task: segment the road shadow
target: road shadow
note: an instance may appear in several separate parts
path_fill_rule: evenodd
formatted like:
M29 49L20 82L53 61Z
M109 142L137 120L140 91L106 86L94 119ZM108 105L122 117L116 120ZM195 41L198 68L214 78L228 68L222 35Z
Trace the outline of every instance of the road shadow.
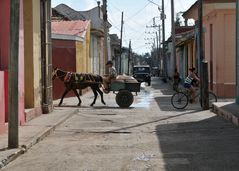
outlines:
M226 122L220 118L216 117L212 117L198 122L176 123L169 124L163 125L158 125L156 128L156 136L157 134L160 150L160 152L163 153L164 166L166 171L216 171L227 170L229 171L238 170L239 166L238 157L239 159L239 129Z
M84 106L72 105L68 105L62 104L61 106L55 105L53 106L56 108L84 108Z
M158 107L163 111L169 111L173 112L171 111L183 112L189 110L202 110L199 103L193 104L189 103L187 107L184 109L176 109L172 106L171 101L171 97L173 96L158 96L160 97L156 97L154 98L157 103Z
M1 147L0 152L5 151L10 149L7 147L3 148L2 149Z
M124 110L131 110L135 108L135 107L121 108L117 106L97 106L93 107L90 108L94 109L116 109L119 110L117 109Z
M83 106L71 105L64 105L64 104L60 106L56 105L53 106L57 109L66 108L77 108L81 109L79 108L84 109L111 109L120 110L118 109L123 110L130 110L135 109L135 107L121 108L117 106L89 106L91 105L87 106Z
M200 111L189 111L191 112L187 112L180 114L175 114L174 116L170 116L158 119L153 120L146 122L141 123L132 125L130 126L118 128L116 129L103 132L101 133L109 133L114 132L125 131L130 129L139 127L147 125L152 124L163 121L176 118L179 117L187 115L191 115L191 114L199 112Z

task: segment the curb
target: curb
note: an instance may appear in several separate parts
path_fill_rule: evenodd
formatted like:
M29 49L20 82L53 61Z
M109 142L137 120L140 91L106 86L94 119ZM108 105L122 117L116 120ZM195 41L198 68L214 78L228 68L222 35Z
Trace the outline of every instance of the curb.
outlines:
M234 124L235 126L239 126L239 118L232 113L223 109L222 108L217 106L218 105L213 104L212 111L219 116Z
M75 109L71 111L70 112L70 113L65 116L58 121L52 124L53 125L47 128L30 140L30 142L26 144L21 145L15 152L7 156L3 159L0 162L0 169L1 169L20 156L25 153L32 147L41 141L53 132L56 128L56 127L60 125L65 121L75 114L79 111L79 109Z

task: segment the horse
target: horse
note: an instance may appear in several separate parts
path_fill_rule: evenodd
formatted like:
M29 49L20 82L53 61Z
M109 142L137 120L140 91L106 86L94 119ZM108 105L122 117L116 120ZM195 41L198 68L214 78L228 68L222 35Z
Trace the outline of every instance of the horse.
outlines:
M90 106L92 106L95 104L98 94L99 93L101 97L101 101L104 105L106 104L104 101L103 97L103 93L100 89L100 87L103 83L103 78L99 75L90 74L84 73L76 73L64 71L60 69L54 67L52 75L52 80L54 80L56 78L60 79L63 83L64 81L65 89L58 106L61 106L63 102L63 100L67 93L72 90L79 101L78 106L80 106L82 101L81 102L80 96L77 91L77 90L81 90L86 88L89 87L91 88L94 94L94 99Z

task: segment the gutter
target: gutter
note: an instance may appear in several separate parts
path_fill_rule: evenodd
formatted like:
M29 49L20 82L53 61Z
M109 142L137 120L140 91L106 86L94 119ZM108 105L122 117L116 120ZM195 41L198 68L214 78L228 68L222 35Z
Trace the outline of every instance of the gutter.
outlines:
M79 36L72 35L60 34L52 33L52 39L68 40L78 41L83 42L85 39Z

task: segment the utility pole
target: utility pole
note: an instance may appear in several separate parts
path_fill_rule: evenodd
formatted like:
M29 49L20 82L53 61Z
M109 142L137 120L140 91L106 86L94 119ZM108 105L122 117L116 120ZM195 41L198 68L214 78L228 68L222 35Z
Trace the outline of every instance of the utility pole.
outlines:
M202 104L202 108L205 110L208 110L209 108L209 103L208 80L208 64L204 57L203 50L203 0L198 0L198 17L199 37L199 50L198 48L200 61L199 63L200 67L200 83L201 81L200 91Z
M9 86L8 95L8 106L9 110L8 119L9 123L8 124L8 148L12 149L13 148L18 148L19 144L19 132L18 127L19 121L18 116L19 112L18 108L19 104L18 105L19 100L18 83L18 65L19 37L19 20L20 4L19 0L11 0L10 3L10 49L9 70L9 77L8 82Z
M161 15L162 25L162 39L163 49L162 47L163 53L162 52L163 57L163 79L166 83L167 81L167 65L166 61L165 46L165 13L164 4L164 0L162 0L162 11ZM160 11L160 8L159 9Z
M156 60L157 66L159 66L159 61L160 53L159 49L160 47L160 24L157 26L155 20L156 17L154 17L153 20L153 27L158 27L159 27L159 36L156 30L155 34L156 32L156 50L157 48L156 55L157 55Z
M159 37L157 31L156 34L156 51L157 52L156 55L157 53L156 61L158 67L159 61Z
M156 40L157 42L157 37L155 38L154 39L152 50L153 53L151 63L151 67L154 67L155 61L156 55L157 57L157 52L156 47L157 49L157 44ZM155 51L155 49L156 50L156 54Z
M128 58L128 73L127 73L129 76L130 72L130 67L131 53L131 41L130 39L129 45Z
M120 42L120 61L119 70L119 74L121 74L122 70L122 42L123 32L123 28L124 20L123 22L124 14L122 11L121 23L121 27Z
M236 103L239 104L239 0L237 0L236 13Z
M107 63L108 59L108 22L107 7L107 0L103 0L103 13L104 29L104 58L105 64ZM106 75L108 73L108 69L107 69L104 64L105 70Z
M161 62L161 27L159 23L158 27L159 31L158 29L158 42L159 46L158 53L159 56L158 57L159 61L158 66L159 68L157 69L161 69L157 71L159 72L158 75L159 77L160 73L159 71L162 69Z
M159 46L158 53L159 54L158 58L160 62L157 64L159 65L161 70L163 70L163 71L163 75L166 75L166 76L164 76L165 78L164 79L166 83L167 79L167 75L167 74L164 74L165 73L163 69L164 67L165 69L165 65L167 68L165 57L166 59L165 50L165 20L166 16L165 18L164 5L164 0L162 0L162 13L161 10L158 4L151 0L147 0L151 3L159 7L158 8L158 9L160 13L160 17L162 21L163 29L162 28L163 36L163 43L162 41L163 47L163 54L162 52L163 60L163 67L161 65L161 34L160 23L158 26L159 30L158 41ZM154 27L158 27L155 24L155 18L157 17L154 17L153 20L154 23Z
M175 19L174 14L174 0L171 0L171 21L172 29L171 27L172 41L172 49L173 65L173 73L176 68L176 39L175 28L175 24L174 17Z
M153 20L153 25L151 26L146 26L146 28L157 28L158 26L158 34L157 31L155 32L156 36L156 39L157 43L156 41L157 47L157 66L158 66L160 65L161 67L161 60L160 58L161 54L160 56L161 45L160 47L161 43L161 35L160 31L161 33L160 24L156 25L155 19L158 17L154 17Z

